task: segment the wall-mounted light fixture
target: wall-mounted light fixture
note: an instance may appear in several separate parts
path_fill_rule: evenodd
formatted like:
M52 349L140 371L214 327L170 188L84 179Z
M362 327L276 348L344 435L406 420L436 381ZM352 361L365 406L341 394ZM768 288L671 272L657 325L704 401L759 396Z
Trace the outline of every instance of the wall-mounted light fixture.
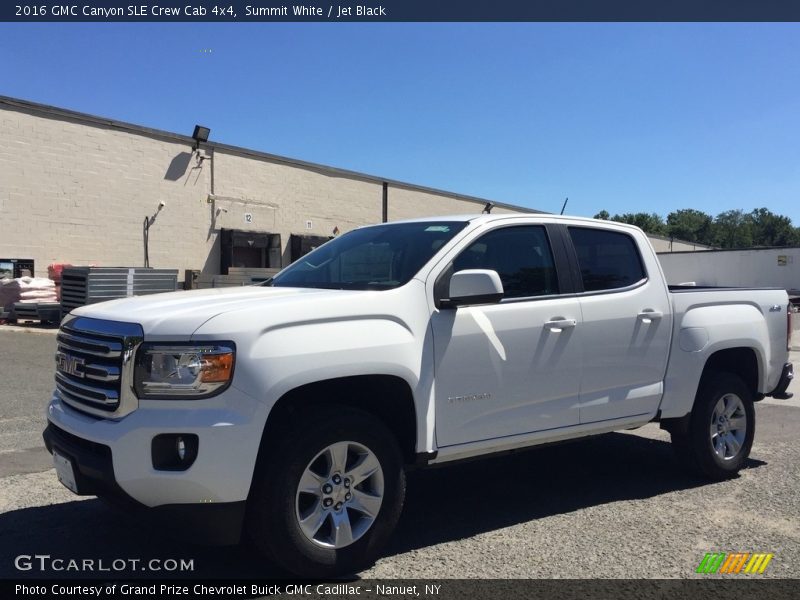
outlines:
M192 137L195 141L193 148L194 151L198 150L200 143L204 143L207 142L210 134L210 128L200 125L195 125Z

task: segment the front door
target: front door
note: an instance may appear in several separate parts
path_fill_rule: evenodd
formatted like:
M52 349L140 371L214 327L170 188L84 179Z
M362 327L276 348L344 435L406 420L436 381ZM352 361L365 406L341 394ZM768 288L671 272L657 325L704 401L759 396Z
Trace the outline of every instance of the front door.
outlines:
M499 304L467 306L435 312L432 317L435 357L436 445L442 447L576 425L579 421L580 350L577 337L581 326L580 306L576 297L559 296L559 283L547 230L541 225L497 227L482 235L457 256L452 264L452 272L467 269L489 269L497 271L504 286L505 297Z

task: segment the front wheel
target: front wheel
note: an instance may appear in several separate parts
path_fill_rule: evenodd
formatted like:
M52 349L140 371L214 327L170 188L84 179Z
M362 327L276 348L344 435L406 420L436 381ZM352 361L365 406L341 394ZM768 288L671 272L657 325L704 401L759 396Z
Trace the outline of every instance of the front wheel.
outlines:
M287 570L304 577L323 577L352 573L368 566L375 560L394 529L402 508L405 490L405 480L401 455L393 436L380 420L366 413L344 407L334 411L323 409L316 415L287 428L271 447L256 478L250 505L249 533L258 548Z
M730 373L708 373L701 383L690 418L688 432L672 432L672 441L679 456L689 468L713 480L722 480L736 475L750 454L755 432L755 412L752 392L739 377Z

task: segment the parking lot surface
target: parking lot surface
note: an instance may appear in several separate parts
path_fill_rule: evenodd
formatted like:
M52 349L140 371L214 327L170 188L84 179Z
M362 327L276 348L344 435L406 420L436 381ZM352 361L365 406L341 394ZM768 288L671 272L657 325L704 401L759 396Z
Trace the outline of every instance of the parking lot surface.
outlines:
M684 474L674 458L667 434L654 426L502 457L409 473L407 505L387 554L360 577L376 578L639 578L709 577L694 572L706 552L765 552L775 554L763 577L800 577L800 446L796 442L800 425L800 385L792 384L796 397L789 401L766 400L757 404L757 431L751 459L738 478L713 485ZM0 577L70 576L66 573L19 572L13 562L19 554L47 554L60 558L129 559L194 559L194 572L173 574L177 577L257 578L283 575L256 557L248 547L214 548L188 545L105 507L98 499L74 496L58 483L40 437L53 378L54 333L0 330ZM126 575L163 577L169 573L116 572L115 577ZM800 352L792 352L793 363L800 366Z

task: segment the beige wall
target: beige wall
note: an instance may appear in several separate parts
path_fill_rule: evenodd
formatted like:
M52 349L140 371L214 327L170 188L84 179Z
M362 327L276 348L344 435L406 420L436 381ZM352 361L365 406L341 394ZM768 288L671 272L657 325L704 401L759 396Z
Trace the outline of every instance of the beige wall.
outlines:
M457 215L475 213L480 213L483 208L480 204L436 195L419 191L407 189L395 186L388 186L388 220L391 221L421 217L434 216ZM513 211L499 207L492 209L492 214L504 213Z
M151 266L168 268L185 268L202 266L214 241L208 238L209 211L204 201L209 187L205 170L189 170L175 181L165 178L173 158L190 149L183 144L136 135L106 127L90 126L72 121L45 118L22 112L3 110L0 114L0 212L0 257L33 258L36 262L36 274L46 276L47 265L52 262L109 266L139 266L143 264L142 225L145 215L153 215L161 199L167 204L150 231Z
M256 158L239 156L225 151L215 150L214 155L216 208L226 208L227 212L220 211L216 224L217 228L265 231L280 234L284 249L284 265L289 263L288 244L290 234L332 236L336 227L342 233L362 225L380 222L382 217L382 184L340 177ZM245 220L245 213L252 214L252 224L248 225ZM306 227L311 221L311 228Z
M289 263L288 246L290 233L329 236L337 226L342 233L358 226L382 221L382 182L322 168L301 166L222 146L204 150L209 159L198 162L188 141L164 132L140 131L133 126L99 122L96 118L33 107L0 105L0 257L35 259L37 275L46 276L47 265L53 262L107 266L143 266L142 220L155 212L160 200L166 203L150 230L150 265L159 268L178 268L180 280L184 269L199 269L209 274L219 272L219 229L224 228L281 233L284 266ZM449 214L479 213L483 207L480 203L389 184L389 220ZM213 202L207 202L212 189L213 168ZM252 216L250 224L245 221L246 212ZM510 212L499 207L492 212Z
M696 244L680 240L671 240L667 238L660 237L648 236L656 252L671 252L694 251L710 250L710 247L700 244Z

